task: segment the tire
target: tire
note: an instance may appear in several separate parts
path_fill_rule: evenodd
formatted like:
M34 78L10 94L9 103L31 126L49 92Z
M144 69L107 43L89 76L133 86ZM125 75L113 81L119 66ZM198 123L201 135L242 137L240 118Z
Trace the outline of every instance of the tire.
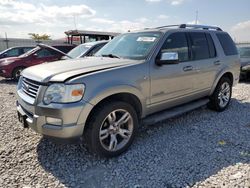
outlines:
M15 68L12 74L13 79L16 81L18 81L21 73L24 69L24 67L18 67L16 68Z
M220 112L224 111L228 106L230 104L232 92L232 83L228 77L222 77L216 87L214 91L214 92L210 98L210 103L209 101L208 107L212 110Z
M87 127L83 135L83 140L86 144L87 148L92 152L100 156L107 157L112 157L117 156L126 151L132 143L134 139L137 130L138 124L138 118L136 112L133 107L129 104L124 102L116 101L112 101L114 102L105 103L95 109L94 113L91 113L90 121L88 121Z

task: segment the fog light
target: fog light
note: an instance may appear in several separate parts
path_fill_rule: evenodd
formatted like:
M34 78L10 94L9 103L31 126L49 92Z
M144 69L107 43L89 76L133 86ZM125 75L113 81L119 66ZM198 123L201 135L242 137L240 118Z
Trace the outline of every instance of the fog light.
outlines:
M57 125L62 125L62 119L54 118L50 117L46 117L46 121L48 124Z

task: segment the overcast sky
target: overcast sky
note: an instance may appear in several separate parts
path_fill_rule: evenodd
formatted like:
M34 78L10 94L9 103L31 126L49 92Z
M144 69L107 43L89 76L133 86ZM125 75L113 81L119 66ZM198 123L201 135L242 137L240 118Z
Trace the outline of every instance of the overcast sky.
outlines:
M52 39L56 39L64 37L64 31L75 29L108 31L123 32L130 30L171 24L188 23L194 23L196 9L199 13L198 23L208 25L215 25L219 26L230 33L236 41L250 41L250 0L244 0L231 1L225 0L72 0L68 1L64 0L4 0L0 0L0 37L4 37L6 31L8 37L29 38L28 33L45 33L51 35Z

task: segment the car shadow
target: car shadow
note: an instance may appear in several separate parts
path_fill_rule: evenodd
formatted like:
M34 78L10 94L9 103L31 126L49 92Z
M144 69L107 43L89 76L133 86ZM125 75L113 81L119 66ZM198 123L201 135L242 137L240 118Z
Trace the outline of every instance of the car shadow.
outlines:
M0 84L4 84L13 85L17 85L18 81L12 80L14 79L9 79L1 77L0 78Z
M38 159L42 167L48 172L52 174L64 185L68 187L123 187L123 185L129 187L150 187L151 183L155 183L160 180L159 187L178 187L191 186L198 182L204 181L208 178L220 172L221 170L239 163L250 164L250 117L247 111L250 107L250 103L243 101L232 99L232 103L226 111L219 113L203 108L190 112L179 117L174 118L149 126L142 126L132 147L125 153L118 157L110 159L106 159L100 158L91 154L83 147L79 144L67 144L59 145L43 137L37 147Z

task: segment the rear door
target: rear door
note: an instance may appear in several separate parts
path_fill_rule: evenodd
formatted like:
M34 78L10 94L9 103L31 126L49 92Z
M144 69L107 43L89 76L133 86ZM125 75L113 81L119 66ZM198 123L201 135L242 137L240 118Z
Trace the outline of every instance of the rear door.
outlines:
M210 89L211 88L216 76L216 72L220 69L218 68L221 64L219 57L217 55L214 43L212 38L210 34L206 32L189 32L190 47L191 49L192 64L194 71L194 92L197 93L209 93Z

